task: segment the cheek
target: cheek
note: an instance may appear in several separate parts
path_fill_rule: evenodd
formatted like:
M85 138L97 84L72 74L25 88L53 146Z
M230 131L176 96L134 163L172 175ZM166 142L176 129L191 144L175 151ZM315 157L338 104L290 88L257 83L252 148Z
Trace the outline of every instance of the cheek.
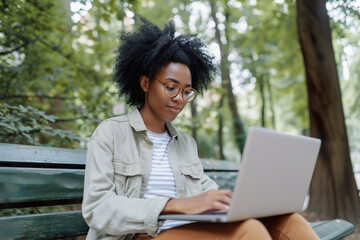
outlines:
M156 105L161 104L169 99L164 95L163 89L153 88L155 89L150 89L149 94L149 101Z

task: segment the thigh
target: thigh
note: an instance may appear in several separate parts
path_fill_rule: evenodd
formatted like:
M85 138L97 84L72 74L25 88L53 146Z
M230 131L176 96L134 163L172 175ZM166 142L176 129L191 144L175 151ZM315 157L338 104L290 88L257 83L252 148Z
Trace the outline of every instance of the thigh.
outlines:
M289 240L289 239L293 240L308 239L310 240L315 239L319 239L315 232L313 230L308 223L300 214L296 213L282 215L271 217L259 219L265 226L268 230L273 239L284 240Z
M270 235L264 225L259 221L255 219L251 219L243 221L232 223L194 223L177 227L175 228L166 230L160 233L157 237L152 239L159 240L169 240L167 239L176 240L234 240L239 239L243 240L252 239L271 239Z

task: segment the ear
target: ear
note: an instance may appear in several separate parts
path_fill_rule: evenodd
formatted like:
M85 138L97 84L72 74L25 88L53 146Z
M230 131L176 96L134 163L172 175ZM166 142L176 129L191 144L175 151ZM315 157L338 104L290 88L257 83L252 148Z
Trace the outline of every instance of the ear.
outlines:
M150 84L150 79L146 76L144 75L140 77L140 85L142 89L145 93L148 92Z

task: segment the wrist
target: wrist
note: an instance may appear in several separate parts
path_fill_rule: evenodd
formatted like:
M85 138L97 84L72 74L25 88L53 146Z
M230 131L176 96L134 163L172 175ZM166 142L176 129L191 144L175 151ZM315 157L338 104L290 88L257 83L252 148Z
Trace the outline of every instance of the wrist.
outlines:
M164 208L162 212L163 213L181 213L179 205L181 204L181 200L176 198L171 198L167 203Z

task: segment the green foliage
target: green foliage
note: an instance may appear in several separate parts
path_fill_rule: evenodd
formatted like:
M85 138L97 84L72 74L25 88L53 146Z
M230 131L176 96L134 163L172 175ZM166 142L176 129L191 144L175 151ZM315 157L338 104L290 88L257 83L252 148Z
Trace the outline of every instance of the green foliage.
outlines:
M360 71L359 67L360 61L359 52L359 37L358 33L360 28L360 8L352 1L343 0L345 1L329 1L328 5L331 10L329 13L333 40L333 44L342 93L343 107L346 119L347 132L349 140L349 145L351 153L351 158L353 162L360 162L360 157L359 153L360 145L360 128L359 124L360 114Z
M73 142L85 141L78 137L72 132L53 128L50 124L56 122L57 117L52 115L48 115L43 111L34 108L30 106L25 107L21 105L17 106L12 106L5 104L0 104L0 142L32 144L37 145L44 141L47 137L55 140L59 142L59 145L66 146Z
M116 102L116 91L111 81L111 74L113 54L116 44L116 31L107 31L108 26L104 22L103 18L92 18L85 24L81 22L75 23L71 21L71 14L68 9L69 2L57 0L31 1L13 0L15 1L1 1L0 10L6 14L0 14L0 71L1 75L0 88L0 100L11 106L24 106L43 111L48 115L56 116L56 121L49 126L44 126L40 132L49 136L45 138L41 136L41 142L30 138L27 131L34 131L26 122L27 130L11 134L19 134L19 137L12 137L13 143L36 143L45 145L74 147L80 146L78 140L82 138L88 138L97 125L101 120L112 116L112 102ZM95 16L99 15L95 6L90 13ZM67 141L58 141L59 136Z
M68 5L70 1L54 0L31 1L15 0L1 0L0 5L0 48L0 100L2 108L1 113L0 141L38 144L55 146L80 147L86 145L79 139L88 139L100 121L112 116L112 107L124 101L117 97L117 92L111 78L115 51L118 43L117 38L120 30L131 30L135 14L141 14L162 27L170 18L174 19L179 32L190 32L199 34L209 46L218 46L215 39L214 23L209 10L210 0L187 1L163 0L126 1L96 0L91 1L83 0L75 2L92 6L79 22L72 21ZM304 68L297 36L296 17L296 2L292 0L277 1L263 0L265 1L235 0L221 1L213 0L218 10L217 15L223 40L225 36L230 41L224 42L230 53L228 60L230 65L232 85L237 98L240 113L246 126L263 124L268 127L307 135L309 126ZM327 4L332 6L331 13L334 48L339 69L349 136L352 151L358 150L360 126L358 122L360 100L358 35L359 23L359 8L348 0L331 0ZM232 128L232 117L226 104L220 109L219 102L220 96L226 92L220 87L218 78L212 88L202 97L198 97L198 113L196 118L192 118L189 109L177 119L176 123L185 131L190 134L193 127L197 129L200 155L206 157L218 157L218 121L220 115L224 116L224 136L228 159L238 159ZM349 79L344 79L344 70L349 72ZM353 54L345 53L345 48L349 49ZM347 71L342 65L347 62Z

